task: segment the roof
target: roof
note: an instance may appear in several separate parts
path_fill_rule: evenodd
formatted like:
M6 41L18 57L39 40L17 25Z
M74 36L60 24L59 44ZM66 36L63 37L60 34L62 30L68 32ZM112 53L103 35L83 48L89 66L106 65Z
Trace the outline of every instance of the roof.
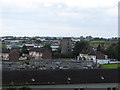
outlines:
M2 81L3 85L8 85L12 82L14 82L14 85L18 85L25 84L27 81L27 83L32 85L36 84L37 85L44 84L48 84L49 81L49 84L52 84L53 81L55 84L66 84L68 82L68 78L72 79L70 80L69 80L71 84L89 83L117 83L118 81L118 69L82 69L80 70L20 70L6 71L2 71ZM34 78L34 82L33 80Z
M34 47L36 45L32 44L25 44L25 46L33 46Z
M37 52L42 53L46 50L50 50L46 48L33 48L28 51L33 51Z
M13 48L21 48L23 46L19 45L7 45L8 47Z
M9 54L14 53L18 53L19 55L19 51L17 50L11 50Z
M45 51L44 50L44 48L33 48L28 51L30 51L41 52Z
M95 52L92 52L88 53L88 55L96 55L96 53Z
M9 53L11 51L8 49L2 49L2 53Z
M71 39L71 37L63 37L63 39Z

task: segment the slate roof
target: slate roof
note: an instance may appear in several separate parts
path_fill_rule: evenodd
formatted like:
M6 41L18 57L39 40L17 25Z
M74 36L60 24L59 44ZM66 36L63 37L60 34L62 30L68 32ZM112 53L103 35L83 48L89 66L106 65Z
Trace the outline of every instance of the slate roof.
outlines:
M30 51L41 52L45 51L44 50L44 48L33 48L28 51Z
M118 73L120 73L118 70L119 69L82 69L80 70L20 70L16 71L18 70L8 71L2 71L2 81L3 85L8 85L12 82L14 82L14 85L19 85L23 84L24 85L26 83L33 85L36 84L34 85L49 84L53 84L54 81L54 84L67 84L68 81L70 81L70 84L74 84L87 83L117 83L119 81L118 78Z
M8 49L3 49L2 47L2 53L9 53L11 51Z
M37 52L42 53L47 49L45 48L33 48L28 51L33 51ZM49 50L48 48L47 50Z
M89 55L96 55L96 52L91 52L89 53L87 54Z
M10 45L11 48L21 48L23 46L19 45Z
M12 51L8 54L13 53L19 53L18 50L10 50Z

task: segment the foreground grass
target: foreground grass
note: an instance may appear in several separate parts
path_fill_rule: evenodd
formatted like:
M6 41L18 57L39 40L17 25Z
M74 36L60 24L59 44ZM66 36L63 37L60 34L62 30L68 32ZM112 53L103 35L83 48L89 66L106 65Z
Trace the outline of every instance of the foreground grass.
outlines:
M117 68L120 67L120 64L103 64L102 63L101 68L109 69L113 68Z

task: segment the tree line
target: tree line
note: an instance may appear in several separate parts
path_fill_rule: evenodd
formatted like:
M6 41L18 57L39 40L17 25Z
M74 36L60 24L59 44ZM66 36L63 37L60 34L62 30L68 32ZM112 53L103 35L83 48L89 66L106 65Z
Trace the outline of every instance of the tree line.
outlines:
M81 41L76 42L74 47L72 51L73 52L71 52L67 54L61 54L61 52L60 47L57 51L53 51L53 58L75 58L81 53L88 53L92 51L93 49L94 48L90 45L90 41L81 40ZM113 59L120 60L120 52L119 54L120 50L120 41L119 39L117 43L113 43L109 45L109 46L104 48L99 44L94 52L97 52L95 53L100 52L108 56L108 58Z

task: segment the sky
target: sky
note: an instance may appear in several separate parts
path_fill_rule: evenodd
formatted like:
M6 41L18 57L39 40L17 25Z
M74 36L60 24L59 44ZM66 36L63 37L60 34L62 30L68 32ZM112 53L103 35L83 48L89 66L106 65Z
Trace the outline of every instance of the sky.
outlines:
M51 36L55 37L53 36L59 37L57 36L70 37L90 36L97 37L103 37L107 38L112 37L117 37L118 35L118 1L120 0L0 0L0 36Z

